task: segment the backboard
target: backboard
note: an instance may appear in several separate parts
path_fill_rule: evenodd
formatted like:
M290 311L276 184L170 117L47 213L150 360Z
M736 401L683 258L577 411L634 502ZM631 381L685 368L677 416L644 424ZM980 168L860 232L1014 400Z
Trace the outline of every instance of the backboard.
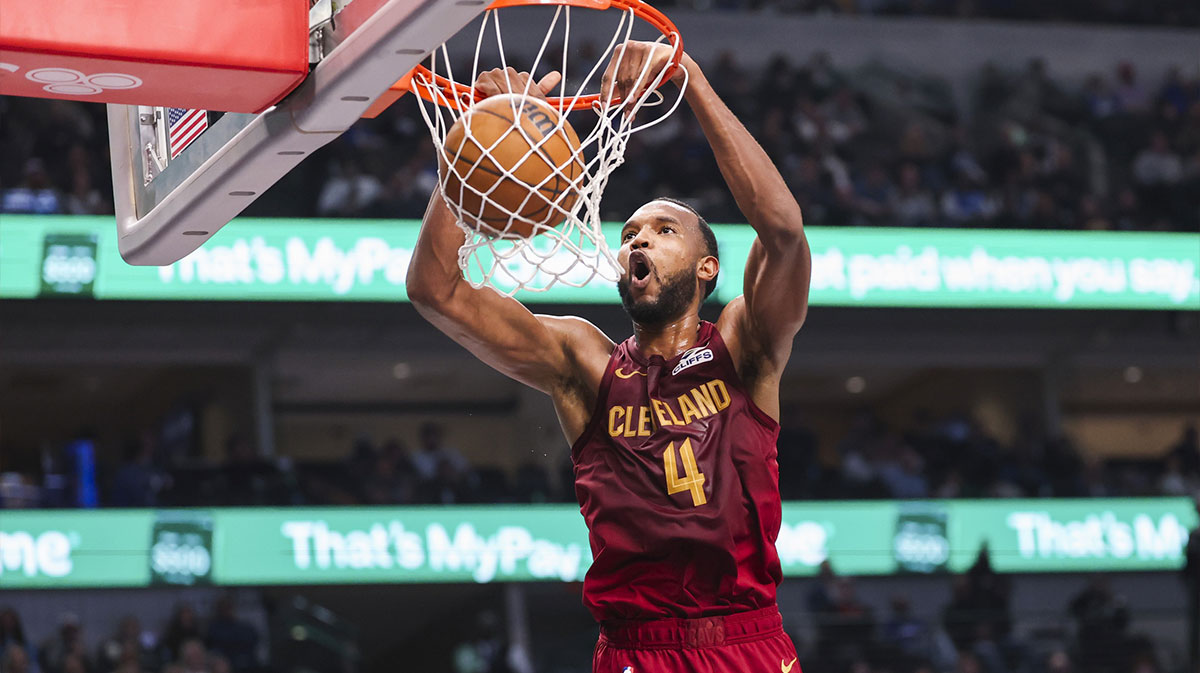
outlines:
M161 108L109 103L108 116L119 246L122 257L133 265L170 265L192 252L312 152L332 141L350 127L390 85L486 8L486 0L353 0L335 9L330 0L320 0L311 6L309 21L309 59L313 66L304 81L276 104L257 114L226 113L172 160L154 148L162 146Z

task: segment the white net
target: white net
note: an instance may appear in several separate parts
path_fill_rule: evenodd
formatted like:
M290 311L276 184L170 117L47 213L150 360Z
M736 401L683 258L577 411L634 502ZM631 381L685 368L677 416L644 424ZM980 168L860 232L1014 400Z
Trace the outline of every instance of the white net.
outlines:
M440 164L439 183L447 203L466 237L458 257L464 276L475 288L488 286L507 296L520 290L545 291L559 284L580 288L598 277L615 283L621 271L602 233L600 203L610 173L622 164L630 135L667 119L682 100L682 91L669 105L658 91L668 71L649 72L649 58L637 81L650 83L638 98L619 101L594 95L611 60L625 57L623 48L640 20L633 9L607 11L617 15L616 28L606 46L587 59L595 63L571 67L567 56L571 51L571 6L556 6L547 31L532 62L513 63L505 52L500 19L501 9L487 10L480 25L469 72L455 73L450 49L444 43L427 58L429 72L454 82L474 82L484 63L535 73L557 69L563 76L561 91L573 93L554 100L561 111L553 130L541 129L537 139L518 123L505 133L521 134L528 152L507 168L491 154L506 138L483 140L473 136L469 124L463 124L464 140L449 148L446 134L470 111L476 97L473 88L445 86L423 74L414 75L411 85L419 94L421 113L431 133ZM542 181L524 187L528 191L514 208L511 190L501 199L497 189L511 189L516 182L511 168L532 160L548 168ZM584 129L569 161L549 161L544 150L547 142L561 142L568 120L574 129ZM500 174L483 190L470 185L472 173L481 170ZM675 52L683 48L678 34L659 34L657 42L670 45ZM522 90L513 81L508 88L527 97L533 80ZM552 38L563 40L554 57L548 57ZM519 98L514 99L512 119L517 119ZM590 51L596 43L589 41L580 51ZM589 12L594 16L597 10L576 8L574 12ZM566 109L587 106L568 115ZM485 54L486 45L498 54ZM587 25L591 16L578 20Z

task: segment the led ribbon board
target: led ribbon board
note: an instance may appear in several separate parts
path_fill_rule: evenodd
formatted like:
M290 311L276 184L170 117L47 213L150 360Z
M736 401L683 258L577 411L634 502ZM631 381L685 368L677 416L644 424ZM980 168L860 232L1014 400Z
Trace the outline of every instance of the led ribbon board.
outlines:
M0 588L44 588L315 584L546 581L581 581L592 560L586 530L577 508L569 505L495 507L221 508L205 510L7 511L0 520ZM1196 511L1186 498L932 501L924 502L785 502L777 547L785 576L811 576L826 558L847 575L962 572L971 566L984 543L991 551L992 566L999 572L1177 571L1183 564L1188 532L1198 525Z
M1200 310L1200 234L1071 231L953 230L809 227L808 234L813 253L812 306L960 308L1040 308ZM404 280L420 226L415 220L240 219L215 234L207 244L179 262L165 267L133 267L121 260L109 217L0 216L0 299L69 296L129 300L344 301L405 301ZM725 303L740 294L745 259L755 235L747 225L714 225L724 261L715 300ZM557 286L546 292L517 294L525 302L618 304L615 286L599 280L581 288ZM605 225L610 244L615 244L619 225Z

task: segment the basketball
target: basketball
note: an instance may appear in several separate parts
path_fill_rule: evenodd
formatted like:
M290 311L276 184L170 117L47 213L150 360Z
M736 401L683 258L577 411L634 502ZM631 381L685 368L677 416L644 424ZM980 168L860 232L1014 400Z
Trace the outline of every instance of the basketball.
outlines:
M574 129L564 119L560 127L560 114L544 101L517 94L491 96L475 105L447 132L440 161L446 198L459 207L464 223L488 234L528 238L538 231L538 227L555 227L565 219L564 211L570 211L579 196L575 184L584 169L578 152L581 143Z

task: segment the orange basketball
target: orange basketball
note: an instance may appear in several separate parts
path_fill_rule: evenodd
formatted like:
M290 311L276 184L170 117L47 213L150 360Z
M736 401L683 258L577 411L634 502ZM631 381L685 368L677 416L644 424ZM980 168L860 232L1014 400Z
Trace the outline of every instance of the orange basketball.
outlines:
M580 142L574 129L564 121L560 130L558 112L541 100L516 94L505 94L490 97L474 105L447 133L440 162L446 198L461 206L465 224L492 235L531 237L538 226L555 227L565 219L562 211L570 211L579 196L573 183L584 171L578 153ZM519 130L513 116L519 119Z

